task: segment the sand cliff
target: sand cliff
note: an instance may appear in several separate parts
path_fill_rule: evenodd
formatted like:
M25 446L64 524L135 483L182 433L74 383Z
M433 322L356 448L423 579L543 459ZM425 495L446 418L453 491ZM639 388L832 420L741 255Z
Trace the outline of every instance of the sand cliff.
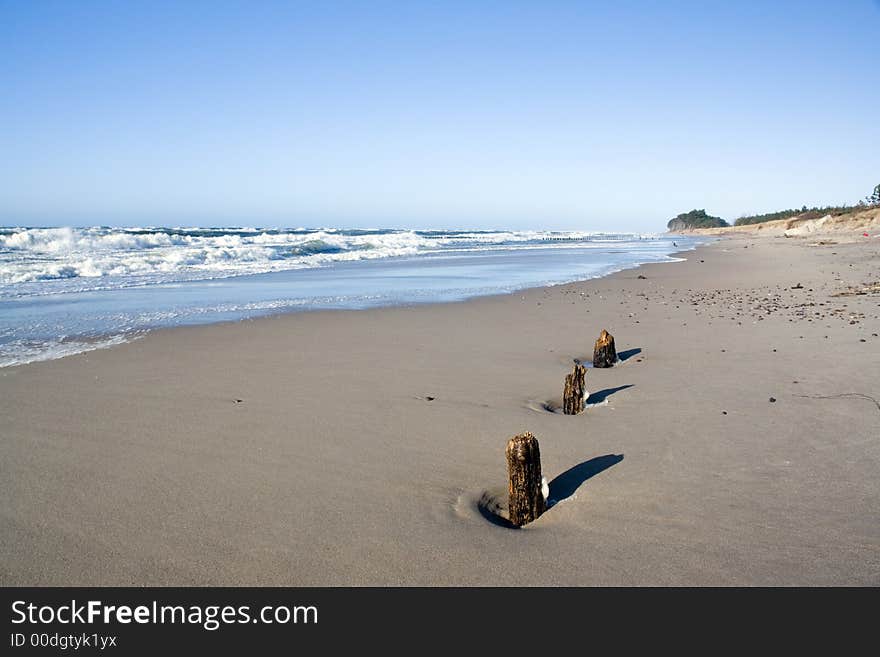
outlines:
M749 225L675 231L683 234L723 236L744 235L809 238L814 237L828 237L840 241L859 241L865 239L864 232L868 233L870 238L880 237L880 206L855 212L835 216L829 215L815 219L790 218Z

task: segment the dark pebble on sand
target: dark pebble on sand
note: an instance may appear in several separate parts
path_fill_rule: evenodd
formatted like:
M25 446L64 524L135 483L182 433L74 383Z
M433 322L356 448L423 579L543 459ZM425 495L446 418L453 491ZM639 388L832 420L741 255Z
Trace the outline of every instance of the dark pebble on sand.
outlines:
M770 397L769 400L770 403L774 403L776 402L776 398L772 397Z
M727 411L722 411L723 416L724 415L727 415Z
M435 400L435 397L431 396L426 396L425 399L430 402Z

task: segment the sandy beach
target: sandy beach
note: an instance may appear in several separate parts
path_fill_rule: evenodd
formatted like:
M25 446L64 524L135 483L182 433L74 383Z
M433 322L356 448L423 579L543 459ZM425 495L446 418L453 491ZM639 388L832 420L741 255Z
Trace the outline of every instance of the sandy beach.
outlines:
M129 344L48 362L0 369L0 524L0 585L880 585L880 300L879 241L817 244L808 240L738 235L682 254L683 263L647 265L591 281L455 303L366 310L297 313L241 322L157 331ZM537 435L555 505L533 524L516 531L488 522L476 504L484 493L506 486L504 450L507 439L526 430ZM626 359L613 369L587 371L591 407L577 417L553 412L574 358L587 358L601 329L609 329Z

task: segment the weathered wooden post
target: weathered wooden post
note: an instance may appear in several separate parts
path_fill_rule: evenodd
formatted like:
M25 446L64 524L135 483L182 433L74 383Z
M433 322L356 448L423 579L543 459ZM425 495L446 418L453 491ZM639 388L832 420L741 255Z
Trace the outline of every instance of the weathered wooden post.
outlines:
M509 439L506 449L509 477L509 520L513 525L520 527L538 518L546 509L546 502L543 491L539 444L537 440L529 431Z
M584 409L587 396L585 385L586 366L575 363L573 372L565 376L565 382L563 400L563 412L567 415L573 415L581 413Z
M617 353L613 336L603 329L594 347L593 360L593 368L607 368L612 367L617 360Z

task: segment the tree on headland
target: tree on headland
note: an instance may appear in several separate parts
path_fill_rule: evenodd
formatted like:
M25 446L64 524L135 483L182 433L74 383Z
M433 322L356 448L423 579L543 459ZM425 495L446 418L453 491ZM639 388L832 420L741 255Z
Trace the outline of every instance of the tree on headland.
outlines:
M880 184L875 186L872 194L867 197L866 196L866 200L869 205L880 205Z
M729 225L725 220L714 216L708 215L704 209L695 209L689 212L679 214L668 222L667 227L669 231L688 230L698 228L704 228L725 227Z

